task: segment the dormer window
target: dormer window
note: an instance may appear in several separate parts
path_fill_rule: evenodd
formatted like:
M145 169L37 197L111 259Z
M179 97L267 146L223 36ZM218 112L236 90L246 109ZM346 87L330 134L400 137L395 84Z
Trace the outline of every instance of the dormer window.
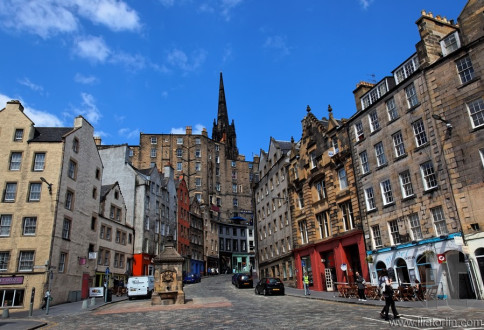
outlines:
M456 31L443 38L440 42L443 56L445 56L451 53L457 49L461 47L460 40L459 36L457 32L458 31Z
M408 77L419 68L420 65L419 60L417 54L414 54L409 60L405 62L399 67L394 71L394 76L396 84L400 83Z

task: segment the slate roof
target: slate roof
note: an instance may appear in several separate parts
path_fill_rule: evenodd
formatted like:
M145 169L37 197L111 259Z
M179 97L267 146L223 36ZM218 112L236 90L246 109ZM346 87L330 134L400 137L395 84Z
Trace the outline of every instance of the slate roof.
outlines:
M112 184L108 185L102 185L101 190L101 199L104 200L107 193L112 189L115 184Z
M28 142L63 142L62 137L66 134L70 132L75 128L72 127L36 127L33 138Z

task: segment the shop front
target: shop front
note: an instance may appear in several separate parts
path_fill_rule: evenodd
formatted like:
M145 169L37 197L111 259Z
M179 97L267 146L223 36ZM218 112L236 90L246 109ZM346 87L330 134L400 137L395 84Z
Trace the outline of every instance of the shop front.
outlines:
M154 275L154 267L151 261L154 256L144 253L139 253L141 254L137 254L133 255L132 276Z
M378 285L379 272L383 269L394 269L388 273L393 276L394 287L409 286L414 286L417 279L422 285L430 298L439 299L474 299L476 295L470 274L469 262L463 252L462 238L460 233L453 234L400 245L367 252L370 262L371 281L372 285Z
M338 285L342 285L355 282L355 273L360 272L368 281L369 275L365 260L365 248L362 230L356 230L344 236L334 237L326 241L315 244L307 245L294 251L296 263L297 288L302 288L302 276L307 273L312 289L318 291L336 291Z
M246 254L233 254L232 257L233 272L236 273L249 273L251 269L250 256Z

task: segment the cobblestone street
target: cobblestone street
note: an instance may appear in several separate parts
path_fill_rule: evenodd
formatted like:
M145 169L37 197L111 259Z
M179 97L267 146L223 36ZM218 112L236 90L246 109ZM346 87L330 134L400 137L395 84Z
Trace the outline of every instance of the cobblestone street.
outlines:
M359 328L372 329L393 327L389 322L379 318L381 306L377 306L326 301L288 295L282 296L256 296L253 289L238 289L232 285L230 275L221 275L202 279L201 283L193 284L185 286L187 305L151 306L150 300L126 300L104 306L88 313L49 317L47 328L52 329L191 329L199 328L216 329L286 329ZM475 308L466 308L459 310L444 307L424 309L403 307L396 304L402 317L398 322L414 322L406 324L406 328L448 328L455 326L462 328L457 321L484 320L484 310ZM468 328L483 328L475 323L469 323Z

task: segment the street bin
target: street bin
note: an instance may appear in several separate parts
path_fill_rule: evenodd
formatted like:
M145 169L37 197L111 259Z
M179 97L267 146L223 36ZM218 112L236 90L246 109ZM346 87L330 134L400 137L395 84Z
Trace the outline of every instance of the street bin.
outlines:
M112 293L113 293L111 289L108 289L107 293L107 297L106 301L108 302L112 302Z

